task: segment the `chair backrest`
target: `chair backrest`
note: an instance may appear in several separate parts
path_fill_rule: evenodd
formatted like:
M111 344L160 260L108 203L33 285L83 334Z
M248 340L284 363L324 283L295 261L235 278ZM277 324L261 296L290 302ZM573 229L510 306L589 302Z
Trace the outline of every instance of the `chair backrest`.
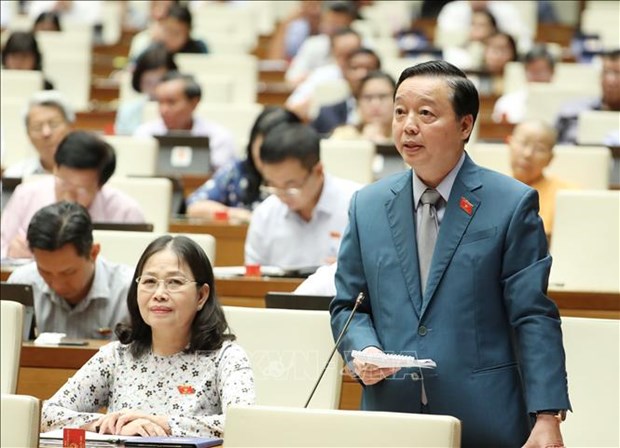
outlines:
M573 291L594 291L620 293L620 191L582 190L560 190L556 197L556 208L551 241L550 252L554 259L550 275L549 284L554 289Z
M554 149L554 158L545 172L585 189L608 189L610 178L611 154L608 148L595 146L591 147L568 145L557 145ZM478 164L510 176L511 172L509 150L507 145L502 143L476 143L467 150L472 159Z
M115 230L94 230L93 235L94 241L101 244L101 253L107 260L132 266L136 265L140 257L148 245L154 240L165 233L153 232L119 231ZM203 249L207 255L213 266L215 261L216 244L215 239L212 235L206 234L179 234L171 233L172 236L184 235L196 241Z
M1 426L0 435L1 440L0 447L10 447L38 448L39 444L40 420L40 402L38 398L26 395L15 395L2 393L1 398Z
M159 146L157 139L153 137L140 137L117 135L105 135L101 137L114 147L116 155L116 163L115 176L156 176L157 161Z
M615 132L617 137L620 132L620 112L614 111L584 111L579 114L578 119L577 140L579 144L583 144L600 145L605 144L605 139L608 138Z
M4 141L4 145L2 165L8 167L15 163L32 156L36 156L37 152L31 143L27 133L24 115L27 105L27 97L14 97L5 94L5 89L3 85L1 89L2 95L2 99L0 102L0 109L2 136ZM3 70L0 76L5 76Z
M316 86L311 96L309 110L309 116L315 119L319 112L321 107L335 104L346 100L351 94L349 85L346 80L342 78L332 79L321 83Z
M17 388L17 382L19 370L23 330L23 320L24 308L22 304L13 301L5 300L0 301L1 319L1 352L0 387L0 393L15 393Z
M570 413L561 428L565 445L578 447L615 447L620 446L620 433L617 428L620 417L620 320L570 317L563 317L562 327L568 379L569 396L574 412Z
M39 71L14 70L0 69L0 77L2 96L3 101L8 98L18 98L21 102L23 110L27 104L28 99L32 97L34 93L43 90L43 73Z
M226 425L224 437L226 447L283 447L302 446L325 447L377 447L381 446L400 447L460 447L461 423L455 417L439 415L387 412L304 409L274 406L235 406L228 407L226 414Z
M173 184L170 179L153 177L149 178L134 178L118 176L113 176L106 184L122 191L137 201L141 206L146 222L153 224L155 232L167 232L171 213L173 188Z
M373 169L373 163L376 153L376 147L370 140L364 139L343 139L331 138L331 139L321 139L321 150L320 157L325 170L329 173L337 177L354 181L363 184L367 184L373 182L374 178Z
M526 109L525 118L529 120L541 120L550 125L554 125L555 120L563 105L579 98L590 96L589 91L579 90L580 85L576 83L570 88L563 86L558 86L548 83L527 83Z
M225 306L225 313L231 332L237 336L237 340L248 354L254 371L257 399L257 404L282 406L303 407L334 345L330 327L330 317L328 311L316 311L252 308ZM340 356L335 354L310 404L311 408L326 408L335 409L339 405L343 363Z
M216 75L227 77L234 82L234 102L245 103L257 101L258 66L257 57L247 54L193 54L179 53L175 55L175 60L180 70L184 73L192 74L198 77L202 74Z

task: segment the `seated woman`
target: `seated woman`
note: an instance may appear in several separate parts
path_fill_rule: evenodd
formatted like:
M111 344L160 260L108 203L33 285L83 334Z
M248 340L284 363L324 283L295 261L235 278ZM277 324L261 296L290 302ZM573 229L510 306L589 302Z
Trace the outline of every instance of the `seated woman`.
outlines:
M171 53L161 44L154 44L142 53L136 61L132 74L131 85L134 90L142 95L137 98L121 102L118 108L115 121L115 133L121 135L132 135L142 122L144 108L147 102L155 99L155 88L159 82L167 72L177 70L177 66L174 61Z
M344 125L337 128L333 131L331 138L366 138L377 144L393 144L392 133L393 100L395 88L395 81L389 74L382 71L374 71L369 73L361 80L356 100L359 117L359 124L355 126L351 125Z
M212 178L192 193L186 200L187 210L187 215L193 217L213 218L216 212L227 212L231 218L249 221L253 209L265 198L260 191L260 186L263 180L259 155L262 142L266 134L277 125L283 123L300 123L299 117L292 112L278 106L266 106L258 116L251 130L245 159L219 169Z
M186 237L165 235L156 239L146 248L137 265L127 299L131 323L118 325L116 331L119 341L104 346L50 399L43 403L41 430L46 431L67 427L78 427L107 434L153 436L222 436L224 429L224 417L227 407L232 404L253 404L255 400L253 374L246 354L229 333L224 313L215 295L213 271L209 259L197 243ZM105 406L107 413L99 413Z
M43 61L43 57L39 49L38 43L34 34L31 32L16 31L11 33L2 50L2 67L7 70L19 70L42 71ZM44 90L52 90L54 87L52 83L44 78Z
M491 95L502 95L504 92L504 70L509 61L517 61L518 55L516 43L514 38L510 34L499 32L487 38L484 52L482 69L489 77L485 80L481 79L481 83L479 89L481 94Z

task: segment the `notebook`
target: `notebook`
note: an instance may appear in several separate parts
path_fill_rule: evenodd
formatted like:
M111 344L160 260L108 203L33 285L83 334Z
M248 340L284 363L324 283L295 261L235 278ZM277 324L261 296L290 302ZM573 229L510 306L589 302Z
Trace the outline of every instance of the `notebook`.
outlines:
M155 136L159 143L158 159L157 164L157 174L161 176L168 176L173 177L185 174L206 176L212 172L210 156L209 138L205 136L196 136L186 133L170 133L165 135Z
M124 441L124 447L164 447L187 448L204 448L222 445L223 439L219 438L195 437L180 437L170 436L168 437L155 436L151 437L133 437Z
M35 340L35 331L34 297L32 287L30 284L18 284L14 283L0 282L0 300L10 300L15 301L24 305L23 341Z
M280 308L287 309L310 310L328 310L333 297L334 296L310 295L306 295L281 292L268 292L265 296L265 303L267 308Z

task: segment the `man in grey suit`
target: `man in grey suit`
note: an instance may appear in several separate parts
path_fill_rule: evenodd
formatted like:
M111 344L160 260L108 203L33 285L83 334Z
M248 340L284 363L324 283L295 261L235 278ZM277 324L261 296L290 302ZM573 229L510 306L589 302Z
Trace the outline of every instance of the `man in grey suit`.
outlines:
M493 447L516 446L537 447L562 446L560 422L570 407L558 307L545 295L551 262L541 219L538 215L538 197L536 191L511 178L477 166L464 151L479 110L478 92L462 71L443 61L432 61L407 68L400 76L395 96L393 131L396 147L411 170L385 178L358 191L351 200L349 225L341 243L336 276L337 295L330 307L334 337L341 332L360 291L366 295L340 345L341 353L364 387L361 408L370 410L454 415L462 421L463 447ZM394 353L434 359L436 369L381 367L350 357L353 350L377 354Z

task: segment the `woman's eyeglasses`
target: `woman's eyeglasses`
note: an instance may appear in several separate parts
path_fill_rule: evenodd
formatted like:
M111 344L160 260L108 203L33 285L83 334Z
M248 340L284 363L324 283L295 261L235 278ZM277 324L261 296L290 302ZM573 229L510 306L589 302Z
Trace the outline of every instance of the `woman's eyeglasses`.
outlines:
M180 276L176 277L170 277L163 279L148 275L143 275L136 278L136 282L140 290L151 293L156 291L160 282L163 282L165 290L171 293L177 292L183 289L188 284L193 283L197 283L196 281L192 281Z

